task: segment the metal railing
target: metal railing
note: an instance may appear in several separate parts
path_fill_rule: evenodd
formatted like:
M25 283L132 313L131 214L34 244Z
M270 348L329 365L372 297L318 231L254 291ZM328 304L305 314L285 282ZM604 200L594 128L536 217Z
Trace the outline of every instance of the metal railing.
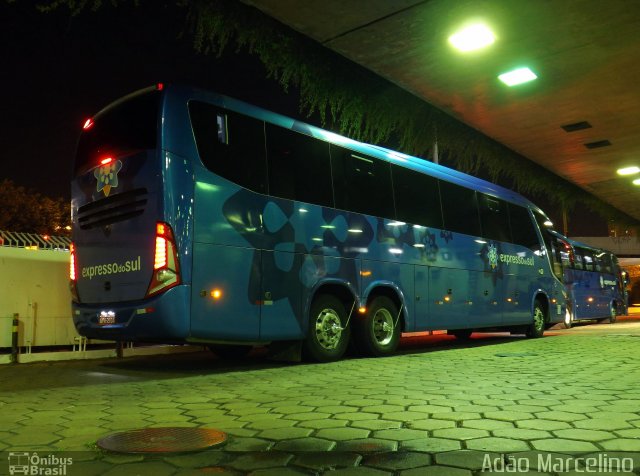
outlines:
M14 232L4 231L0 230L0 246L33 249L62 250L69 250L71 241L69 237L36 234L32 233Z

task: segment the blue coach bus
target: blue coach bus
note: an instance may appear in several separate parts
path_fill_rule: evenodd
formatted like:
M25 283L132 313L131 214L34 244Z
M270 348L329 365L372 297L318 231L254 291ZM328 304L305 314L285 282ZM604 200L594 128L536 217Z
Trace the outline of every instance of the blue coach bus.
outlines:
M462 339L477 331L500 329L539 338L546 328L564 320L567 309L561 276L554 275L546 214L522 196L501 187L436 164L376 146L367 145L221 95L177 85L160 85L133 93L111 104L86 122L78 144L72 184L73 247L71 265L74 322L79 333L90 338L124 341L205 343L221 352L285 341L313 361L339 360L350 342L363 353L380 357L395 352L401 332L445 330Z
M553 235L552 242L554 258L552 262L561 264L563 277L568 297L567 307L569 311L566 315L565 327L570 328L574 322L593 320L604 322L614 323L619 315L627 314L626 273L619 265L617 257L609 251L591 246L568 238L554 231L549 231Z

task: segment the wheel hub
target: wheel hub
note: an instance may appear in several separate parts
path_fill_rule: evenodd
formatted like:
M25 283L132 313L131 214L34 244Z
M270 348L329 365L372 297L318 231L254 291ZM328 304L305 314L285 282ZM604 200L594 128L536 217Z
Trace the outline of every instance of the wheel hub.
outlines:
M315 330L318 342L324 348L328 350L335 349L338 345L343 330L339 316L333 309L324 309L319 314L316 320Z
M385 309L380 309L375 314L373 320L373 333L376 340L380 345L387 345L392 340L394 328L393 316Z

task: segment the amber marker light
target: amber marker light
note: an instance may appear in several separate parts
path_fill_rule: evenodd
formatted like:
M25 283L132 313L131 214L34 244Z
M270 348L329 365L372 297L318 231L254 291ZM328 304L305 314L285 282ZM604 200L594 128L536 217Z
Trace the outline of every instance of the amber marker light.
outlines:
M359 306L358 311L360 314L365 314L367 310L366 307L360 307Z
M213 289L210 294L213 299L218 300L221 298L222 298L223 293L222 292L220 289L216 288L217 289Z

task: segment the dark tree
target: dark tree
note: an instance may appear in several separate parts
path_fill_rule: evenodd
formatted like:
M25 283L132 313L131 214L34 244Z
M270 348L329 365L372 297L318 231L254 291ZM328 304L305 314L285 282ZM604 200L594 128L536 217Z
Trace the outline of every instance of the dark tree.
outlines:
M15 184L10 180L0 181L0 230L14 232L24 232L54 235L68 235L70 223L70 207L68 202L61 198L51 198L29 189Z

